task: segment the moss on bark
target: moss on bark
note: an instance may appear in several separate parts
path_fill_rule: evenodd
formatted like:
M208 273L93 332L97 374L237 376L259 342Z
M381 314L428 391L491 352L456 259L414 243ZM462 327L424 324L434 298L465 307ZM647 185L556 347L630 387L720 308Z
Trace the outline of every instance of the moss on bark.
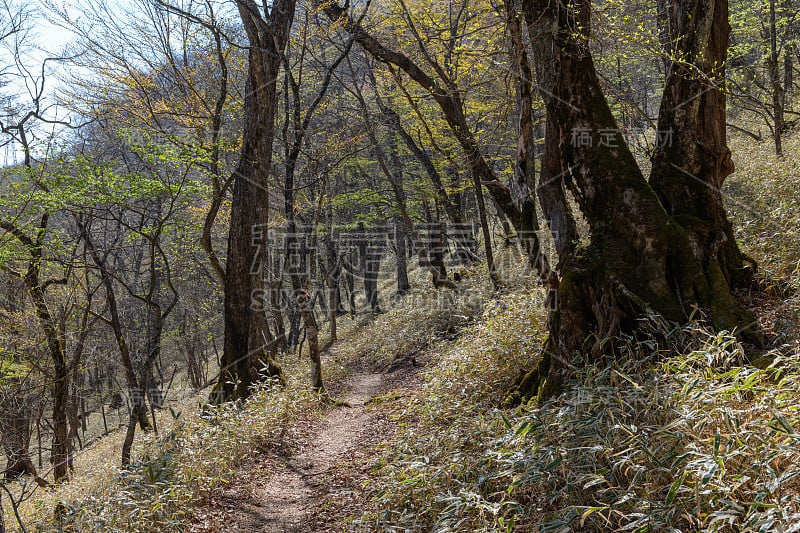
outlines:
M711 233L696 219L685 219L688 229L670 217L669 222L653 233L647 254L638 253L626 242L624 234L599 233L590 245L579 250L564 269L557 295L557 305L549 316L550 336L544 347L542 357L534 369L522 374L502 404L506 407L532 401L540 402L560 392L567 367L563 362L579 357L587 361L594 361L602 357L614 356L620 351L614 340L621 334L634 334L642 315L655 314L673 323L687 322L697 308L705 310L714 329L740 332L743 338L755 344L762 343L754 318L735 297L717 260L713 257L703 265L697 250L708 250L713 243L710 239Z

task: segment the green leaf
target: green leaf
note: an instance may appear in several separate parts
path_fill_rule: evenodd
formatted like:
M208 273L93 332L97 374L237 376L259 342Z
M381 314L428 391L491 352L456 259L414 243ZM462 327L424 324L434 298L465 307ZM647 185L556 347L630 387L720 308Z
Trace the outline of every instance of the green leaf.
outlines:
M665 501L665 505L668 506L672 504L676 497L678 491L682 485L685 479L687 474L687 470L684 470L681 476L674 481L671 485Z

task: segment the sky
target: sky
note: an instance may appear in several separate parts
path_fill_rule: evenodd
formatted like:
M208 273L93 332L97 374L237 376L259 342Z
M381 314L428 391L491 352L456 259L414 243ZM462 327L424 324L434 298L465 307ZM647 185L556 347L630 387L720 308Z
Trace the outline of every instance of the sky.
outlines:
M41 80L42 61L46 58L64 57L66 46L77 37L69 28L70 23L64 22L64 16L75 26L103 30L102 26L94 26L99 18L109 17L125 31L132 20L137 22L137 12L146 0L73 0L69 3L65 0L0 0L0 8L11 3L29 10L29 31L26 36L27 47L22 57L28 73L24 76L19 75L19 70L14 67L14 52L13 39L0 43L0 121L7 123L9 118L22 116L30 107L30 93L35 91L35 80ZM48 61L47 65L44 103L50 106L44 114L48 118L67 119L67 109L55 105L59 87L64 81L81 73L74 70L78 67L66 61ZM21 149L18 144L3 146L4 136L0 135L0 167L14 164L21 160ZM230 9L230 3L221 0L213 3L218 17ZM18 100L15 106L3 102L3 96ZM8 17L7 13L0 12L0 29ZM190 0L172 0L180 6ZM4 67L8 67L6 76L2 75ZM40 130L39 134L48 133Z
M75 37L74 33L58 22L58 16L55 10L41 3L18 0L0 0L0 7L7 3L22 6L29 11L27 29L24 38L25 45L21 59L28 76L20 76L20 69L14 66L15 39L11 37L0 44L0 74L5 67L6 76L0 76L0 100L3 96L18 99L20 103L16 106L9 106L5 101L0 108L0 121L6 124L13 115L11 112L14 107L18 116L24 111L26 102L30 101L29 93L34 90L34 80L40 79L43 59L49 57L59 57L63 55L66 47ZM52 95L57 91L60 83L59 75L65 67L63 63L48 62L45 85L45 95ZM9 144L0 149L0 166L12 165L21 160L21 149L19 145ZM73 20L79 20L82 16L78 2L69 6L65 4L55 5L56 9L65 10ZM64 110L52 105L46 113L51 118L64 118ZM112 7L121 4L119 0L103 2ZM0 14L0 19L8 19L8 10ZM51 96L44 99L51 106L55 101ZM0 138L0 146L4 142L5 138ZM12 11L16 12L12 5Z

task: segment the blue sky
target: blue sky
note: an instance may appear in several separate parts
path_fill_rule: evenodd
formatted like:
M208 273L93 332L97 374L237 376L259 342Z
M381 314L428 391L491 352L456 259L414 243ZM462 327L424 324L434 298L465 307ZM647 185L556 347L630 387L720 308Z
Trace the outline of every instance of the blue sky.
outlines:
M8 0L9 4L23 7L29 11L27 31L24 35L18 34L24 41L23 53L21 59L23 70L27 69L26 76L19 68L14 66L14 50L17 41L13 36L0 44L0 73L5 68L5 74L0 81L0 96L16 97L18 104L14 107L17 115L24 113L30 100L29 93L36 90L32 87L41 75L43 59L47 57L59 57L63 55L66 47L75 37L73 33L58 22L58 14L43 3ZM46 114L50 117L64 118L64 111L53 105L60 81L59 70L65 66L56 62L49 62L46 70L45 103L51 106ZM21 159L20 146L8 145L0 149L0 166L13 164ZM70 5L62 4L56 8L65 10L73 20L79 20L83 14L79 4ZM7 122L10 116L11 106L3 105L0 109L0 120ZM118 0L104 3L112 7L119 4ZM8 17L7 13L1 13L0 17ZM0 145L4 142L6 138L0 138ZM4 0L0 0L1 7Z

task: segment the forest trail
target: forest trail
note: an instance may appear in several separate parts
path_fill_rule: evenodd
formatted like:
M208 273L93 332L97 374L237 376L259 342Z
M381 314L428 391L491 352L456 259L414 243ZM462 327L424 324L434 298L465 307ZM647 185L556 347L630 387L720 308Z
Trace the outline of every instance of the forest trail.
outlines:
M366 407L369 399L383 392L398 380L403 380L405 371L392 375L360 372L353 375L347 382L347 392L343 399L350 405L332 408L319 419L295 452L285 456L271 454L259 476L247 490L236 490L236 483L223 499L230 522L225 525L224 531L278 533L311 532L317 529L312 525L319 520L317 505L333 490L328 474L355 454L365 450L377 443L381 436L375 429L378 424Z

